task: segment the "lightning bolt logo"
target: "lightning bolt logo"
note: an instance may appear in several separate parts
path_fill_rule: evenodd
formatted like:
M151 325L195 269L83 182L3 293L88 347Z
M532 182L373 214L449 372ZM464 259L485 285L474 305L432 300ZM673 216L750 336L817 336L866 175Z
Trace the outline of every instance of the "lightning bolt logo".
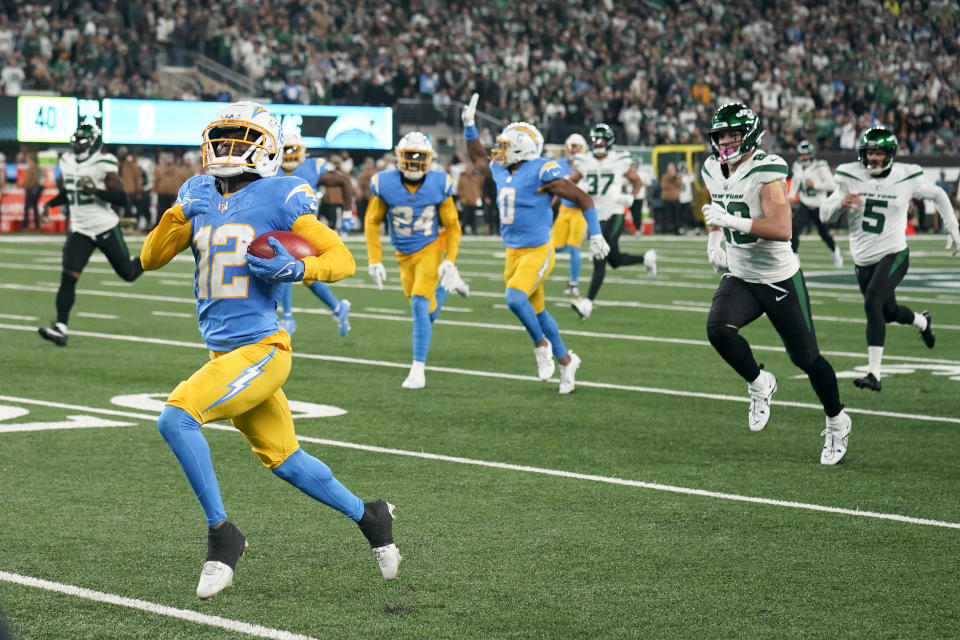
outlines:
M205 412L231 399L248 387L250 383L260 375L265 367L276 353L277 347L274 347L270 354L261 360L244 369L240 376L236 378L227 385L229 391L206 409L203 411Z

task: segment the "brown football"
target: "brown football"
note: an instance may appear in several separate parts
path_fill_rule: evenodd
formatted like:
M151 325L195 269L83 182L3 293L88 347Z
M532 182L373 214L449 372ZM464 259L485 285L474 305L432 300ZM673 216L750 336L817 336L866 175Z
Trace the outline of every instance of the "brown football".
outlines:
M291 255L298 259L302 259L309 256L317 256L318 252L306 238L292 231L277 230L265 233L256 237L247 247L247 253L262 258L269 259L274 257L274 251L268 243L268 238L272 237L277 239Z

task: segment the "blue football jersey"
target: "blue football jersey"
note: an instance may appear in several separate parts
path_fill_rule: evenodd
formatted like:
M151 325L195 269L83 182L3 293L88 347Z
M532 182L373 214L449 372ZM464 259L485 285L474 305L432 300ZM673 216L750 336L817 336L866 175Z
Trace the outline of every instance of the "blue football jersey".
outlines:
M293 176L299 177L306 181L310 186L316 189L319 183L319 178L327 172L330 168L329 162L322 158L307 158L304 162L297 166L291 174Z
M246 249L255 237L270 231L290 230L296 219L303 215L316 215L316 202L313 189L301 179L291 176L258 179L224 198L215 188L210 189L211 199L207 212L192 218L192 250L196 261L195 284L199 329L208 349L216 351L229 351L243 345L255 343L279 330L276 308L277 284L270 284L252 275L246 259ZM214 182L214 176L202 175L190 178L179 189L177 204L190 186Z
M566 156L555 161L560 165L563 178L568 178L573 173L574 169L570 161ZM570 208L579 209L578 205L574 202L561 197L560 201L562 205Z
M504 246L512 248L536 247L549 243L553 217L551 206L552 195L540 189L542 185L564 177L561 167L556 160L545 158L525 161L514 173L496 162L490 164L492 175L497 187L497 200Z
M437 239L439 222L438 211L440 204L452 195L453 186L452 179L446 172L434 170L429 171L416 191L411 192L403 185L401 172L395 169L379 172L372 177L370 182L371 194L380 198L387 206L386 218L392 244L397 251L403 254L412 254Z

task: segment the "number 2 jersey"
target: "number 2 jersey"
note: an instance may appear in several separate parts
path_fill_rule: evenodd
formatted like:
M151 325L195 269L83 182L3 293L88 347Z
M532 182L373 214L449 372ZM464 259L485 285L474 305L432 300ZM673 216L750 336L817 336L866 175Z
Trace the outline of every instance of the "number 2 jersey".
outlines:
M955 228L957 221L947 195L942 189L929 181L918 164L894 163L886 177L871 177L858 161L839 165L836 171L837 189L821 206L820 218L826 222L836 219L842 211L841 202L844 196L851 193L859 193L862 201L862 208L848 212L851 257L856 265L867 266L874 264L887 255L897 253L907 248L906 229L910 199L934 199L946 229Z
M73 152L66 152L60 158L59 165L64 188L69 199L70 213L70 230L90 237L96 236L117 226L120 218L107 202L93 194L82 192L77 188L80 181L91 181L96 189L102 190L106 189L105 179L108 174L117 173L117 159L113 154L98 152L93 153L83 161L78 160Z
M582 153L574 156L573 163L582 177L578 185L593 198L600 222L604 221L617 214L624 214L625 208L622 202L625 175L634 164L629 154L624 152L612 151L600 159L590 153Z
M704 162L701 173L713 203L724 208L731 215L752 219L764 218L760 195L761 186L771 182L785 181L788 172L787 163L779 156L757 150L728 177L724 177L720 161L711 156ZM764 239L730 229L723 229L727 247L728 264L731 274L747 282L767 284L783 281L793 276L799 268L799 263L791 248L790 242Z
M223 352L256 342L279 331L276 309L277 284L253 276L246 259L247 246L258 236L269 231L291 230L305 237L317 250L320 256L304 258L305 279L332 282L353 275L355 268L353 257L338 235L316 218L316 202L313 189L300 178L287 176L258 179L225 196L216 191L214 176L200 175L188 179L180 188L177 201L164 214L157 226L148 236L141 251L141 261L145 270L156 270L168 263L177 253L190 246L196 262L194 291L196 297L200 331L208 349ZM187 220L180 205L187 190L205 183L210 185L207 212Z

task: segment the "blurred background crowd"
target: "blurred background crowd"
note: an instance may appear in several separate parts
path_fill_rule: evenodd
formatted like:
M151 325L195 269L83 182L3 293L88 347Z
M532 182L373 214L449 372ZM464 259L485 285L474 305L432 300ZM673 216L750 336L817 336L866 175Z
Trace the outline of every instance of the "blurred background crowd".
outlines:
M750 103L765 119L769 150L791 149L802 138L815 139L822 149L854 149L858 133L874 119L893 127L908 153L960 154L960 64L960 6L954 1L831 0L744 0L740 2L628 0L547 0L471 2L440 0L403 0L387 4L365 0L275 0L269 3L246 0L62 0L32 3L0 1L0 81L7 96L42 89L80 97L122 97L231 100L240 97L204 81L198 72L188 89L166 87L156 72L164 65L193 66L199 56L244 75L264 101L395 106L397 100L423 98L441 110L476 91L482 95L481 110L504 120L522 119L540 125L549 142L561 142L567 134L603 120L618 128L620 141L642 145L703 141L703 132L716 106L735 99Z

